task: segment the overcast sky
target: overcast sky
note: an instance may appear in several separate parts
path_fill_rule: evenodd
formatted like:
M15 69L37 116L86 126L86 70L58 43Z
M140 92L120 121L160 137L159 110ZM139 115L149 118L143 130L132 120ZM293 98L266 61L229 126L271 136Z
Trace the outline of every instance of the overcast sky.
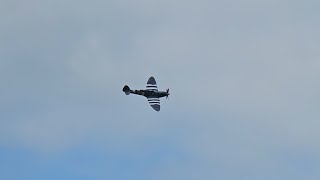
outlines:
M65 180L75 179L86 180L128 180L176 180L181 179L258 180L316 180L320 179L320 24L320 0L228 0L224 1L208 0L189 1L177 0L93 0L89 1L63 0L0 0L0 179ZM170 100L161 99L161 112L156 112L150 107L145 98L133 95L127 96L121 90L126 83L133 89L144 89L149 76L155 76L160 90L170 89Z

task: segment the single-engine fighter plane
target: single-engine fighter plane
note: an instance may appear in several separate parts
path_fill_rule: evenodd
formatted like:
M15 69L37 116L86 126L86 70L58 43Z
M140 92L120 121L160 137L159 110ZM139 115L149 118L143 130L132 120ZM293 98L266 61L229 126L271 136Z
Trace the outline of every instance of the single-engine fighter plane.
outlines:
M146 89L144 90L131 90L126 84L123 88L123 92L127 95L131 94L130 93L139 95L144 96L146 97L149 103L154 110L159 111L160 111L160 100L158 100L162 97L166 97L167 99L170 94L169 93L169 89L168 89L165 91L158 91L156 82L154 77L150 77L147 82Z

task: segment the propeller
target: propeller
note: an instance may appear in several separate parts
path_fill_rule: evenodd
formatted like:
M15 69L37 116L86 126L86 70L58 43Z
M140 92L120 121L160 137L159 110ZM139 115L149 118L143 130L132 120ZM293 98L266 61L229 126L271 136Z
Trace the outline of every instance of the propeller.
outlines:
M166 89L166 94L167 92L166 99L168 99L168 95L171 95L169 93L169 89L170 88Z

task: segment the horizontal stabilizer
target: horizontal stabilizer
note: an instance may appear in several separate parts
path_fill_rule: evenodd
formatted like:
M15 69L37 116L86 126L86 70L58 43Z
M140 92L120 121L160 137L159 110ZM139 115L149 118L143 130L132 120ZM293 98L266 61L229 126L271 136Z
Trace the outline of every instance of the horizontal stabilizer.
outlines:
M124 91L126 95L129 95L130 93L130 89L126 84L123 88L123 93Z

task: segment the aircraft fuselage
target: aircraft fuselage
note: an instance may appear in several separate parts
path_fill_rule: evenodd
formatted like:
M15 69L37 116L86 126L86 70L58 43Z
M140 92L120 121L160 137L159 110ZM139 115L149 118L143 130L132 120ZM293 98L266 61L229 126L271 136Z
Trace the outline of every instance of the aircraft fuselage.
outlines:
M130 93L139 95L144 96L147 98L151 98L151 97L155 98L159 98L164 97L169 95L170 94L164 91L160 91L144 90L130 90Z
M166 96L167 99L170 94L169 93L169 89L168 89L165 91L158 91L156 82L154 78L152 76L148 79L146 89L144 90L131 90L128 85L126 85L123 87L123 91L126 95L133 94L139 95L143 96L147 98L148 102L152 108L156 111L160 111L160 98Z

